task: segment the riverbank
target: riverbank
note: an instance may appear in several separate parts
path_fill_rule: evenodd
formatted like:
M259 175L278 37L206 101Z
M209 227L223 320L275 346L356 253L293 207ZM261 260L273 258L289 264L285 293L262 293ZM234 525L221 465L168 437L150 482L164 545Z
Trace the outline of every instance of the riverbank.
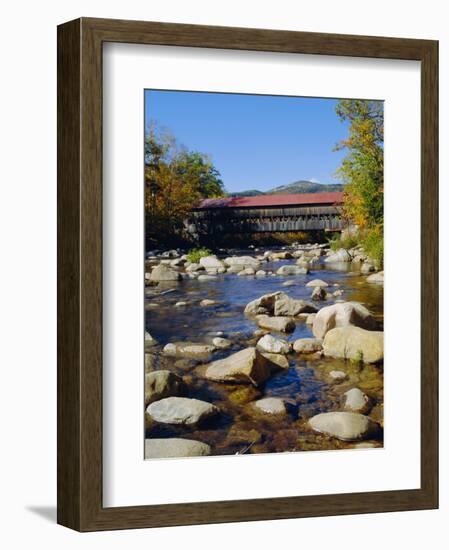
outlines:
M190 264L182 251L149 252L146 259L145 314L146 342L145 365L146 389L145 405L147 458L161 456L186 456L356 448L360 446L382 447L383 442L383 279L360 250L331 252L326 245L311 244L272 249L220 250L217 255L201 259L198 264Z

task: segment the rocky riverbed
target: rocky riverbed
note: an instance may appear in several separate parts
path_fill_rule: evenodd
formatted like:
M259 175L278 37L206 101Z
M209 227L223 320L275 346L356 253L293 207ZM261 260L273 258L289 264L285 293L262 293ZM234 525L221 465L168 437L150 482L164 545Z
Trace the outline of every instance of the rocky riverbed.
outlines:
M276 249L222 250L191 264L181 250L147 252L145 280L145 456L152 458L379 447L383 446L383 275L361 249L331 251L324 245L297 245Z

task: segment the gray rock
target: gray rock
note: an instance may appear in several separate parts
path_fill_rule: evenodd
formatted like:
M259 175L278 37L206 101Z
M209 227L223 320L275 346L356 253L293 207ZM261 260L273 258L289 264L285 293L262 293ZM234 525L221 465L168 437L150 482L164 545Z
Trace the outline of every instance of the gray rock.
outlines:
M167 281L178 281L182 279L181 274L172 268L166 265L160 264L152 270L150 277L150 281L156 282Z
M272 397L268 397L259 400L254 403L254 407L266 414L277 415L285 415L287 412L284 402L281 398Z
M262 337L257 343L257 349L262 352L272 353L279 354L288 354L291 350L291 345L285 340L276 338L269 334Z
M367 282L377 284L384 284L384 273L385 272L381 271L380 272L369 275L366 279Z
M340 249L335 252L330 254L324 261L327 263L344 263L351 262L351 257L348 251L344 249Z
M355 441L369 438L375 436L379 433L380 428L378 424L374 422L368 417L361 414L350 412L329 412L319 414L311 418L308 422L310 426L314 431L332 436L345 441Z
M191 263L185 268L186 272L192 272L203 271L204 269L204 267L198 263Z
M161 370L157 371L149 372L145 374L145 404L146 406L155 401L172 396L180 396L185 394L187 390L186 384L183 382L182 378L168 370Z
M343 371L335 370L333 370L329 372L329 377L332 381L339 382L347 379L347 374Z
M145 338L144 342L145 348L146 349L156 346L158 344L157 340L152 337L151 334L146 331L145 332Z
M232 342L229 340L225 338L219 337L214 337L212 341L213 345L218 349L227 349L232 346Z
M376 329L376 323L374 318L366 307L356 302L343 302L322 308L317 314L313 323L313 334L319 338L323 338L328 331L336 327L352 326L358 326L370 330Z
M375 266L372 264L368 262L364 262L361 267L360 269L361 273L367 274L375 271Z
M197 280L201 282L213 281L217 280L217 277L214 275L210 275L202 274L197 277Z
M309 271L307 267L306 266L294 265L284 265L279 268L276 272L277 275L286 276L303 275L308 273Z
M252 267L255 270L259 269L260 263L257 259L250 256L235 256L233 257L229 257L224 260L224 264L230 267L238 266L242 266L244 268Z
M274 305L274 309L273 314L276 316L290 316L295 317L302 313L316 313L318 310L315 305L309 302L303 300L293 299L286 294L281 292L276 295Z
M276 353L272 353L262 352L262 355L270 361L282 369L288 369L289 367L289 363L287 358L285 355Z
M196 399L181 397L168 397L150 404L146 410L147 414L156 422L168 424L195 425L217 415L219 410L216 406L210 403Z
M310 353L314 353L322 350L322 340L315 338L302 338L296 340L293 345L294 352L306 354Z
M165 439L145 439L145 459L164 458L187 457L207 456L211 454L211 450L210 446L204 443L197 441L180 438L169 438Z
M293 332L296 326L294 320L290 317L283 316L279 316L271 317L267 315L257 315L256 319L259 326L262 328L279 332Z
M327 287L328 285L329 284L324 281L319 279L315 279L310 281L306 284L306 287Z
M327 294L326 290L323 287L319 286L314 287L314 288L312 292L311 299L317 301L325 301L327 298Z
M199 262L201 266L202 266L207 270L213 269L217 270L221 268L224 268L224 263L218 259L215 255L209 255L211 256L202 257Z
M163 354L176 357L184 357L194 359L205 359L209 358L210 354L215 350L214 346L208 344L185 342L176 342L167 344L163 349Z
M201 299L200 306L203 307L207 307L216 305L218 303L214 300L208 299L203 299L202 301Z
M352 388L343 394L343 399L344 409L349 411L356 412L363 414L368 412L371 408L371 401L369 397L363 392L358 388Z
M249 347L233 354L223 359L212 362L207 367L204 375L207 379L219 382L252 383L256 387L266 381L278 367L278 366L265 357L254 347Z
M251 267L247 267L237 273L238 276L254 276L256 273L256 271Z
M377 331L369 331L358 327L350 326L333 328L326 333L323 344L323 350L325 355L330 357L348 359L359 361L366 363L375 363L383 360L384 352L384 336L383 332Z

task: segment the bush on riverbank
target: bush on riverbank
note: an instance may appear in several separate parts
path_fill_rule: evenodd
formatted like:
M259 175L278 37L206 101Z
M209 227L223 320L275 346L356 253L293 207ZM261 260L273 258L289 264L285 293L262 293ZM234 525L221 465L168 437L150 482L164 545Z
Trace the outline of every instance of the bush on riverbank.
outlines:
M204 257L210 256L212 253L208 248L202 247L203 248L198 248L192 249L188 252L187 257L188 261L192 263L199 263L199 260Z
M378 262L380 267L383 267L384 251L384 242L383 227L377 226L366 232L364 237L362 238L361 243L367 255L373 259Z

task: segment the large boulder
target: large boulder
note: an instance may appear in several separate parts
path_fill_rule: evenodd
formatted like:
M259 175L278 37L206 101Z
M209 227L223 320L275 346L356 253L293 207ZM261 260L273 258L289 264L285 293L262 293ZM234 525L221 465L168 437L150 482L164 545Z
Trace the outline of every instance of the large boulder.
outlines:
M160 458L190 457L207 456L211 454L211 449L209 445L198 441L179 438L168 438L164 439L145 439L145 459Z
M322 340L315 338L302 338L296 340L293 345L294 352L305 354L318 352L322 350Z
M256 386L264 383L278 367L278 366L263 355L255 347L249 347L233 354L223 359L215 361L209 364L206 369L204 375L207 379L219 382L250 383Z
M219 410L216 406L210 403L196 399L181 397L168 397L150 404L146 410L147 414L156 422L167 424L194 425L198 424L218 414Z
M204 257L200 258L199 262L202 267L207 270L217 270L221 268L225 268L223 262L218 259L215 255L211 255Z
M313 313L318 311L314 305L307 301L294 299L288 296L285 292L277 292L264 295L248 303L244 311L245 315L253 316L263 314L274 316L296 316L302 313Z
M349 325L358 326L373 331L376 327L376 321L367 308L356 302L344 302L325 307L318 311L313 323L313 334L318 338L323 338L328 331L336 327L351 326Z
M379 432L380 426L368 417L358 413L348 412L330 412L319 414L308 420L309 425L314 431L332 436L345 441L355 441L375 437Z
M186 393L187 388L181 377L167 370L158 370L160 371L147 372L145 375L145 405L147 406L151 403L170 396L179 396Z
M244 268L252 267L255 271L260 267L260 263L257 259L250 256L234 256L224 259L224 265L231 267L238 266Z
M349 411L361 413L367 413L371 408L371 401L369 397L363 392L358 388L352 388L343 394L343 403L344 409Z
M271 330L278 332L284 332L288 333L294 331L296 326L294 321L291 317L283 316L279 316L271 317L267 315L257 315L256 319L259 327L266 329Z
M310 271L309 270L306 266L300 265L284 265L279 268L276 272L277 275L286 276L302 275L306 274Z
M367 363L375 363L383 360L384 352L384 336L383 332L366 330L358 327L349 326L331 329L325 336L323 346L324 355L336 358L350 359Z
M262 352L280 354L288 354L291 350L291 345L287 341L282 339L276 338L269 334L265 334L257 343L257 349Z
M177 281L181 280L182 278L181 274L177 271L169 266L162 264L160 264L153 269L150 276L150 281L154 282Z

